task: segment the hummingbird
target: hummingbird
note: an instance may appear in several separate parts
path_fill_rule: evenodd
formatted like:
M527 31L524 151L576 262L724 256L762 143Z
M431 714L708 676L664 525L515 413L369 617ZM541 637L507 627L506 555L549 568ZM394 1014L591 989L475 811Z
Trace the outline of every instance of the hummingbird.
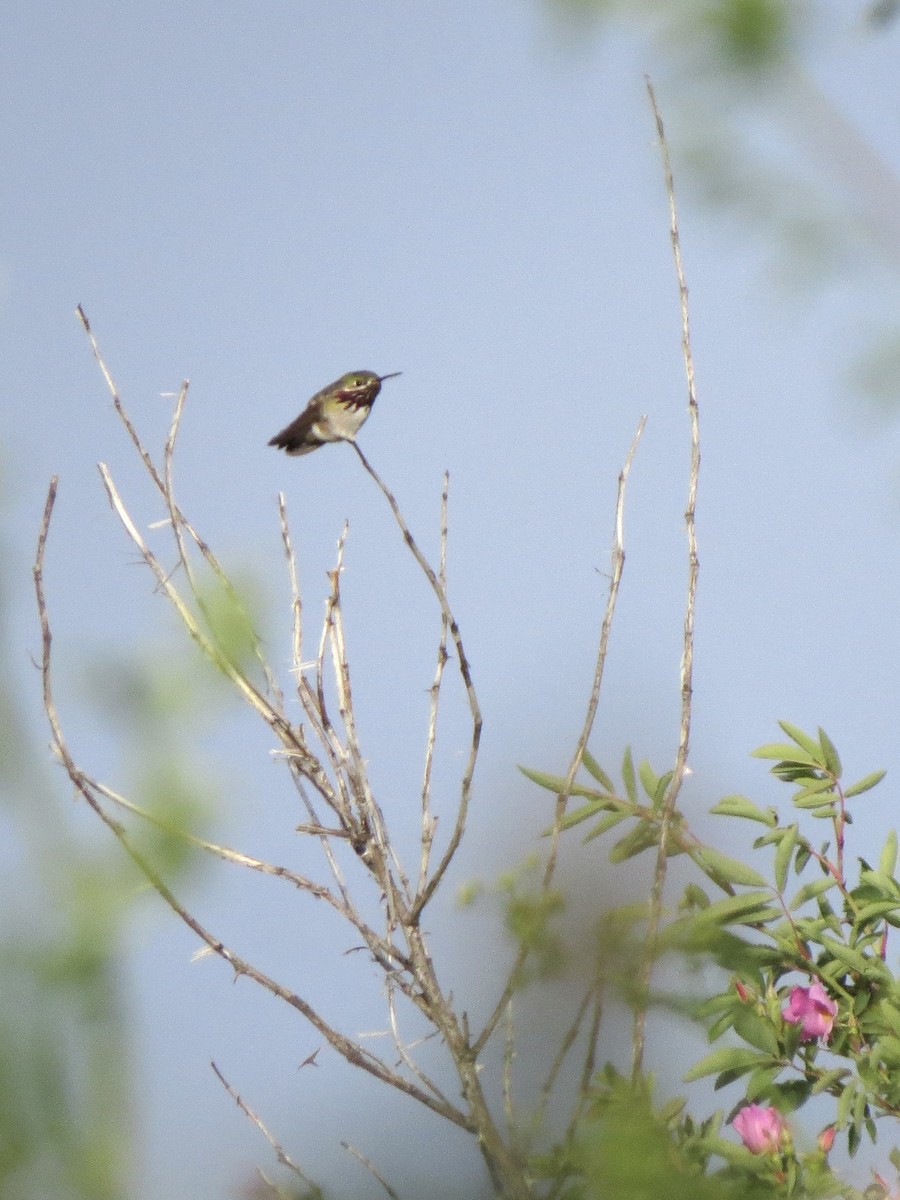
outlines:
M352 441L366 420L384 381L402 374L397 372L382 376L370 371L353 371L344 375L315 394L298 417L270 440L268 444L285 450L288 455L297 456L309 453L328 442Z

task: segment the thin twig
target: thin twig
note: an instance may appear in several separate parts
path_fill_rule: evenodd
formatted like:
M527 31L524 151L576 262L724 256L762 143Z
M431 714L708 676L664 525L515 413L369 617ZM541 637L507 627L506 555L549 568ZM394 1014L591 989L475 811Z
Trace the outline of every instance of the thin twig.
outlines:
M119 392L100 350L87 316L80 304L76 307L76 313L89 339L94 357L104 377L116 411L143 462L145 467L161 494L165 497L165 484L150 455L144 446L130 418L121 401Z
M576 1019L567 1034L574 1041L588 1008L592 1007L590 1023L586 1038L586 1049L581 1071L577 1096L571 1108L570 1115L562 1141L563 1146L572 1144L582 1126L582 1119L591 1099L591 1088L596 1068L597 1049L603 1013L603 980L598 978L588 988ZM565 1179L561 1176L551 1187L547 1195L547 1200L555 1200L565 1186ZM549 1091L542 1098L540 1113L543 1122ZM551 1090L554 1082L548 1077L548 1084ZM561 1066L562 1059L557 1059Z
M165 571L145 541L123 503L106 464L99 463L98 468L110 502L123 526L144 560L153 572L159 587L176 609L185 626L206 657L226 675L267 723L282 732L287 724L272 706L206 635L202 630L190 609L172 583L169 573Z
M296 559L288 521L285 494L279 491L278 498L279 517L283 544L287 561L291 596L292 624L292 667L299 677L303 668L302 649L303 626L302 617L302 603Z
M482 717L459 627L451 609L445 588L417 544L401 512L393 494L372 466L356 442L351 443L364 468L386 498L406 543L434 592L448 627L455 649L460 673L466 692L472 720L472 740L460 787L460 795L454 827L444 854L425 886L420 889L411 910L411 919L416 921L437 889L457 850L464 832L482 729Z
M259 1116L255 1113L226 1079L214 1061L210 1061L210 1066L217 1077L241 1110L260 1131L269 1143L276 1155L278 1162L292 1171L306 1184L311 1187L315 1186L302 1170L290 1157L267 1127Z
M80 304L76 308L76 313L88 337L93 355L104 378L116 412L138 453L147 471L166 503L176 538L180 536L180 528L186 530L226 591L245 621L252 637L254 653L264 673L266 683L279 703L283 704L276 682L263 653L260 641L244 605L223 568L209 546L174 503L171 488L171 479L167 479L160 473L143 443L123 404L116 384L101 352L87 316ZM176 407L166 444L169 465L190 381L184 379L179 392ZM181 561L185 562L183 550L180 555Z
M54 701L51 680L51 654L52 638L44 588L44 561L52 514L57 492L57 480L54 476L50 484L41 525L33 570L42 641L41 671L44 709L50 726L53 748L77 791L117 839L130 859L168 906L210 950L230 965L236 977L245 976L293 1008L324 1037L328 1044L347 1061L397 1090L407 1094L452 1123L472 1133L478 1131L474 1117L452 1105L444 1103L392 1069L387 1064L332 1026L304 999L237 955L205 927L184 907L147 858L136 848L124 827L106 812L90 785L90 781L76 765L63 736ZM109 479L110 496L117 495Z
M396 980L396 974L388 978L386 992L392 1039L400 1060L421 1083L443 1101L449 1103L443 1092L437 1085L412 1058L400 1035L399 1025L394 996L394 987Z
M556 868L559 840L567 803L591 733L599 704L610 635L625 562L624 535L624 505L626 485L634 458L647 421L646 416L641 416L618 478L610 579L605 610L601 625L593 682L584 723L566 775L563 788L557 798L551 835L551 844L541 886L545 891L549 890ZM492 1035L508 1001L514 991L528 953L523 947L518 953L501 996L475 1044L476 1053L480 1053Z
M179 563L184 569L192 594L198 599L198 591L184 542L183 533L183 522L174 499L174 489L173 466L174 451L188 389L188 380L182 383L174 408L169 433L166 440L163 453L163 474L164 484L163 495L168 508L172 532L176 545Z
M625 562L624 537L624 501L626 482L647 420L646 416L641 416L618 479L614 541L611 559L611 572L606 607L602 621L593 681L584 722L566 775L563 789L557 798L551 837L551 843L542 883L545 890L549 888L556 867L562 822L577 772L580 768L598 710L609 640Z
M421 892L427 880L432 846L437 822L431 811L431 782L437 731L437 724L441 687L448 657L447 644L448 625L446 616L442 608L439 641L435 674L430 690L429 721L423 774L422 795L421 858L418 891ZM446 593L447 578L448 508L449 473L445 471L441 501L440 550L438 580Z
M657 854L651 891L646 940L646 952L641 972L640 989L644 997L648 994L662 913L663 897L669 849L669 831L686 772L691 726L694 623L699 562L696 538L695 519L700 463L699 409L696 395L694 366L691 347L688 294L682 259L673 176L664 126L651 80L647 76L646 86L656 126L662 157L670 220L670 234L679 295L681 318L681 345L687 383L691 438L691 450L688 498L685 514L688 556L688 584L684 618L680 678L681 708L678 746L671 780L663 798ZM632 1073L636 1078L642 1070L646 1033L646 999L635 1012L632 1036Z
M544 1116L560 1071L579 1034L596 988L596 984L593 980L584 993L574 1017L562 1039L541 1090L540 1112L542 1125L544 1122Z
M338 897L327 887L283 866L273 864L189 833L170 822L162 820L150 811L141 807L102 783L81 772L85 784L97 794L182 842L219 859L284 881L317 900L322 900L347 920L363 938L375 957L392 971L397 964L405 968L409 966L408 960L391 940L382 937L363 919L344 891ZM342 830L311 826L301 827L302 831L321 837L327 843L330 838L347 836Z
M399 1195L387 1182L374 1166L372 1162L355 1147L346 1141L342 1141L340 1145L361 1163L384 1189L388 1196L393 1200L399 1200Z
M332 573L332 588L327 607L326 624L332 659L332 673L337 689L338 708L344 733L344 744L341 749L346 776L366 842L362 857L383 892L391 932L400 924L400 909L405 910L411 896L408 879L388 837L384 817L371 791L357 731L351 685L350 671L345 642L341 590L343 539L339 551L338 565ZM391 874L389 861L393 861L399 886Z
M516 1140L516 1133L515 1106L513 1096L513 1064L515 1057L515 1027L512 997L506 1007L505 1017L502 1081L503 1104L508 1136L513 1144Z

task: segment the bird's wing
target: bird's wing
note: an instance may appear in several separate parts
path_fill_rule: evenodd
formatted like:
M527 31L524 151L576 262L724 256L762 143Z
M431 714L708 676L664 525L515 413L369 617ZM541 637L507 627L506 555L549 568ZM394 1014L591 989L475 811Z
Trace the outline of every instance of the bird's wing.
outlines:
M310 437L311 428L318 416L317 412L307 409L281 431L271 438L268 444L284 450L289 454L302 454L307 453L323 444L319 439Z

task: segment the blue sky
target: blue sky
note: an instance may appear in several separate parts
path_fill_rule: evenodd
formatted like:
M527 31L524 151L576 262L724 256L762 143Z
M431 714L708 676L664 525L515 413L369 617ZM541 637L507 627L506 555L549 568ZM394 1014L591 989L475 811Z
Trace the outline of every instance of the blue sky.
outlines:
M89 0L80 6L21 5L7 16L0 79L3 106L0 257L8 562L6 576L25 707L42 739L37 691L26 657L37 645L27 572L49 475L62 478L48 569L63 714L87 767L116 769L116 749L97 717L80 716L83 665L100 654L178 642L110 513L94 465L103 459L146 522L160 516L113 412L73 308L83 304L131 412L151 443L162 446L172 390L191 378L178 467L181 503L223 560L256 576L275 664L288 669L287 611L275 494L288 494L310 614L318 614L342 521L351 521L344 592L375 780L414 806L424 688L430 683L436 616L370 481L346 446L291 461L265 445L319 387L347 369L394 371L360 440L429 550L434 551L442 471L451 471L451 588L487 720L471 835L457 878L493 876L525 855L545 822L546 800L517 776L516 762L561 769L581 723L606 583L616 477L641 413L649 415L626 506L627 566L594 754L615 763L626 741L663 770L676 746L688 429L665 195L642 75L652 72L673 144L703 427L693 773L686 806L700 814L724 791L744 790L766 803L785 800L746 751L772 736L777 717L830 730L852 773L900 766L898 430L852 386L852 362L897 309L896 219L898 28L874 36L844 4L822 5L815 33L801 41L796 79L756 91L697 77L667 30L645 20L574 31L539 3L433 4L155 4L151 10ZM334 1068L296 1076L312 1035L209 965L189 966L192 942L157 905L146 904L130 960L142 1095L135 1196L213 1197L267 1156L205 1067L213 1056L312 1170L362 1196L369 1184L336 1148L342 1135L366 1147L369 1085ZM260 738L236 721L203 748L223 781L221 838L282 852L293 818ZM232 875L196 885L196 904L277 955L271 929L284 909L252 890L253 911L238 905ZM402 1182L407 1139L431 1137L432 1124L404 1107L387 1115L378 1143ZM744 176L729 207L706 202L712 179L687 165L725 143ZM854 852L874 857L892 820L886 789L858 817ZM382 1018L351 1003L339 969L309 984L356 1029ZM803 266L803 242L828 249L829 268ZM472 928L447 899L442 932ZM445 1136L433 1161L456 1164L457 1142ZM466 950L447 949L465 978Z

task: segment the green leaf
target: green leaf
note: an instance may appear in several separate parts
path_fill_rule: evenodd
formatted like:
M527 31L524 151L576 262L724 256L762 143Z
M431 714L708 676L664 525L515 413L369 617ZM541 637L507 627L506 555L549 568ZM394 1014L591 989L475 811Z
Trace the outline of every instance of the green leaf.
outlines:
M773 1057L777 1055L779 1050L778 1039L770 1021L764 1018L749 1005L743 1004L736 1009L734 1020L734 1028L737 1034L751 1046Z
M838 797L834 796L823 800L821 796L809 796L805 800L801 800L794 796L791 801L794 807L802 812L811 812L812 816L817 817L825 816L830 817L834 816L835 807L838 802Z
M638 773L641 784L647 796L651 801L654 800L658 781L656 776L647 760L642 760L638 768Z
M772 1093L772 1087L782 1070L782 1063L776 1065L761 1067L753 1071L746 1083L745 1092L747 1100L754 1101L763 1097L768 1098Z
M889 832L879 860L879 872L888 877L894 877L896 868L898 848L898 840L897 831L894 829Z
M876 770L867 775L857 783L846 789L844 793L845 798L849 798L860 795L876 786L886 775L886 770Z
M806 1079L790 1079L778 1084L773 1091L773 1099L780 1111L785 1112L795 1111L808 1101L811 1091L811 1083Z
M691 851L691 857L708 875L733 883L760 888L768 886L765 878L749 866L708 846L701 846Z
M656 845L658 838L658 830L654 825L641 824L614 844L609 854L609 861L615 864L625 861Z
M597 815L608 810L608 805L601 803L591 803L565 813L559 824L559 829L568 830ZM542 831L542 836L550 836L554 829L552 825Z
M638 798L634 765L630 746L626 748L623 757L622 776L628 798L635 807L638 803Z
M850 970L857 971L863 974L874 971L876 966L876 960L869 956L864 955L844 944L823 936L821 940L823 946L837 961L847 966Z
M851 1072L846 1068L837 1068L825 1072L817 1078L812 1087L812 1094L818 1094L825 1091L841 1082L844 1078L848 1078Z
M821 745L825 763L829 771L837 778L841 777L842 771L842 764L836 748L829 737L820 726L818 732L819 740Z
M705 891L693 882L686 885L682 900L679 906L680 910L704 910L708 908L711 902L709 897Z
M722 925L748 919L748 915L768 910L771 900L771 893L767 891L755 891L727 897L710 904L697 914L695 920L714 923Z
M835 806L833 802L825 806L809 810L810 816L815 819L834 821L835 815ZM848 812L845 817L847 826L852 824L852 818Z
M896 900L886 899L864 905L855 915L853 926L858 930L873 922L890 915L898 917L898 906Z
M601 784L604 790L611 794L615 794L615 787L611 779L603 770L595 758L585 749L582 756L582 761L585 768L594 779Z
M872 1049L873 1056L879 1063L883 1063L891 1075L895 1076L897 1068L900 1064L900 1039L896 1036L887 1034L878 1038Z
M626 819L631 814L616 812L608 814L595 824L583 839L584 845L600 836Z
M780 761L806 767L821 767L820 755L813 756L788 743L770 743L762 746L751 752L751 756L764 759Z
M834 790L836 785L832 779L827 775L823 777L817 776L805 785L794 795L793 799L794 803L809 796L818 795L821 801L821 793Z
M781 836L781 829L777 826L755 839L752 845L755 851L769 845L777 845Z
M728 1047L717 1049L690 1068L683 1078L686 1083L725 1071L749 1071L758 1066L768 1065L768 1057L764 1058L758 1051L739 1047Z
M778 723L781 729L799 746L815 760L819 761L820 751L820 745L814 738L807 734L797 726L785 720L779 720Z
M668 771L657 779L656 787L653 798L653 807L656 809L660 808L662 804L672 779L674 772Z
M520 764L518 769L521 773L541 787L553 793L558 796L563 793L566 783L565 777L551 774L531 769ZM598 800L604 798L598 791L574 782L568 793L571 796L580 796Z
M812 899L822 895L838 884L833 876L826 876L804 885L799 889L789 904L789 910L794 911Z
M770 769L771 773L780 780L789 784L798 784L802 789L811 786L823 778L824 768L794 762L778 761Z
M774 867L776 886L780 894L784 892L786 885L788 872L793 852L797 841L798 828L795 823L784 829L776 851Z
M664 1124L669 1125L675 1122L681 1115L685 1109L687 1104L687 1098L675 1096L660 1106L657 1115L659 1120Z
M847 1122L856 1100L858 1086L853 1082L849 1082L845 1087L838 1099L837 1114L837 1122L838 1128L843 1128Z
M802 811L812 811L814 816L824 814L831 816L838 801L837 795L833 790L833 785L828 780L828 787L822 791L832 793L824 795L817 789L810 787L798 791L792 798L793 806Z
M765 810L761 809L747 797L737 794L732 794L724 797L710 810L712 814L734 816L756 821L771 827L775 825L777 820L775 812L771 809Z

